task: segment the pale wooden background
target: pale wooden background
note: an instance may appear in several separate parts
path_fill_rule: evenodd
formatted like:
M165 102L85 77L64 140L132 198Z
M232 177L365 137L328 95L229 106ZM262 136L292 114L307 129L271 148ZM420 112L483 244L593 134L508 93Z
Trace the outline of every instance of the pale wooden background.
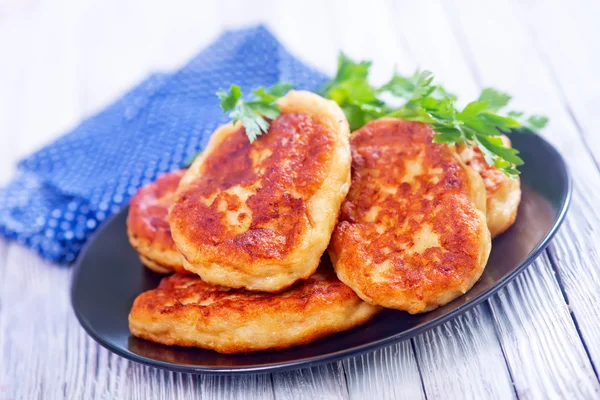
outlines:
M575 181L574 197L568 218L548 251L506 289L466 315L411 340L365 356L316 368L284 373L242 377L196 376L165 372L129 362L96 345L78 325L67 298L71 270L48 264L18 245L0 241L0 399L49 399L258 398L362 399L487 398L599 398L600 338L600 174L599 95L600 1L507 0L503 1L284 1L12 0L0 0L0 182L5 182L13 175L15 161L103 107L152 71L175 69L211 40L224 28L264 21L295 54L330 73L334 71L336 50L376 61L375 74L382 79L397 65L405 73L420 65L433 70L450 89L465 98L474 97L483 86L495 85L512 93L518 108L551 116L551 125L543 133L565 155Z

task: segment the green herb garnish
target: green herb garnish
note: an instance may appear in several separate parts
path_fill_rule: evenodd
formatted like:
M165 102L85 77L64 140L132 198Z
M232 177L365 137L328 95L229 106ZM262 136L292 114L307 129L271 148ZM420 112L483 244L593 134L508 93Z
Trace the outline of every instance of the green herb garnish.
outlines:
M500 135L518 127L539 130L545 127L549 118L542 116L524 116L523 112L514 111L502 112L511 99L510 95L491 88L484 89L477 100L470 102L461 111L456 105L457 98L440 85L434 83L434 75L429 71L416 71L412 76L403 76L396 71L390 81L379 87L371 85L368 80L371 62L365 61L355 62L340 52L336 76L324 85L319 93L325 97L335 101L343 110L353 131L376 119L384 117L395 117L429 124L436 132L433 138L434 143L454 144L463 143L469 146L474 142L479 147L488 163L495 166L510 176L515 176L519 173L516 167L523 164L518 151L504 146ZM234 122L241 121L251 142L268 131L269 121L276 118L280 113L275 101L290 89L290 85L279 83L267 90L261 87L253 91L254 100L244 101L239 86L232 85L228 91L220 90L217 94L224 112L228 112Z
M269 125L268 119L272 120L279 116L280 110L275 101L287 93L293 87L285 83L277 83L267 90L262 87L253 90L254 99L250 100L243 100L240 87L236 85L231 85L229 91L221 90L216 93L221 101L221 106L224 112L229 112L229 117L235 122L240 121L244 125L247 137L251 143L259 136L268 131Z
M390 81L379 87L372 86L368 81L370 62L356 62L341 53L338 60L338 70L334 79L327 83L321 91L322 95L337 102L347 115L352 132L372 120L383 117L395 117L429 124L436 132L433 139L435 143L455 144L460 143L470 144L476 143L490 165L494 165L511 177L518 174L516 167L523 164L517 150L505 147L499 135L521 126L536 130L542 129L548 122L547 117L535 116L524 117L522 112L509 112L503 115L501 111L509 102L512 96L491 88L484 89L477 100L469 103L460 111L456 105L456 97L448 92L443 86L434 84L434 75L429 71L416 71L412 76L404 76L396 72Z

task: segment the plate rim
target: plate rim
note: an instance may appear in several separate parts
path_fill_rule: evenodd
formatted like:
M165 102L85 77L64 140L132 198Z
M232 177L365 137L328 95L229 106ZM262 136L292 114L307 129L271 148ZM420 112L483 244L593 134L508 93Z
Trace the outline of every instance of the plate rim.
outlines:
M83 247L73 266L73 271L70 284L70 299L71 307L78 321L88 335L106 349L126 359L145 365L169 371L197 374L226 375L235 375L280 372L302 368L308 368L340 360L345 358L358 356L411 338L436 327L450 320L482 303L503 288L533 263L548 246L563 223L572 199L573 183L569 168L561 154L553 145L540 135L534 132L528 132L527 135L535 135L555 157L559 166L563 170L567 186L567 190L561 201L555 221L552 226L540 241L521 263L512 271L500 279L490 288L474 297L466 303L420 326L411 328L400 333L365 344L348 348L331 353L304 358L291 361L270 363L257 366L229 367L199 366L172 363L148 358L134 353L121 350L95 333L86 317L82 315L75 303L74 291L76 281L81 269L81 265L89 249L94 243L98 235L108 227L110 223L129 208L126 206L103 223L101 227L91 236Z

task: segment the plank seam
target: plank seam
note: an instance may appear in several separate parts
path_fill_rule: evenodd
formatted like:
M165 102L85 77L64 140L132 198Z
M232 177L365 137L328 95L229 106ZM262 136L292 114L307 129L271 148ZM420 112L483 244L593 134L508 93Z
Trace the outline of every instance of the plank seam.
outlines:
M417 352L414 338L411 338L410 341L412 350L415 358L415 362L417 366L417 370L419 371L419 376L421 384L422 390L425 400L429 399L428 398L427 392L426 392L423 374L419 360L417 356Z
M349 399L351 398L351 394L349 385L348 380L348 374L346 370L345 363L341 361L339 361L343 374L344 378L344 383L346 388L347 398Z
M521 398L516 390L514 377L511 365L506 355L503 342L501 339L500 333L498 327L497 319L495 311L491 305L489 300L486 300L485 303L491 315L492 315L493 323L492 323L495 335L499 343L500 347L505 363L511 382L511 386L517 400Z
M598 381L600 382L600 377L597 370L590 353L588 346L582 333L577 319L572 310L571 309L567 293L564 287L563 282L558 263L552 251L548 250L546 252L548 256L549 262L559 286L560 290L569 310L569 314L575 327L576 331L583 346L586 355L590 362L593 371ZM550 248L554 247L551 244Z
M344 382L344 383L340 386L345 387L346 391L345 394L346 394L344 398L346 399L350 399L350 389L349 389L347 376L343 361L338 361L334 364L337 365L337 368L342 370Z
M583 130L569 104L563 89L559 83L556 74L549 64L546 55L539 50L537 37L533 31L530 24L526 23L521 17L521 21L535 42L533 47L537 47L537 55L541 62L547 69L555 87L557 94L567 111L586 149L598 171L600 172L600 166L592 153L584 135ZM466 43L465 32L457 27L454 21L457 17L450 7L441 2L447 16L451 14L456 18L448 18L449 24L457 40L464 57L478 87L482 87L480 75L475 63L473 55ZM583 346L587 357L589 360L596 378L600 381L600 378L593 362L586 343L579 328L577 320L570 308L567 295L561 279L559 271L554 259L550 251L546 250L551 268L554 272L555 278L562 294L564 301L569 309L569 313L574 324L576 331ZM486 301L494 319L494 327L500 346L503 356L505 360L515 393L518 399L519 396L514 384L513 374L504 350L504 345L499 335L498 320L495 312L489 301Z
M276 400L276 391L275 391L273 375L271 372L269 375L269 377L271 385L272 396L273 400Z
M95 349L96 355L95 353L94 377L91 381L92 389L92 397L93 399L97 398L98 385L98 381L100 377L100 372L102 368L100 364L102 360L100 360L102 349L98 343L94 342L92 345ZM108 362L105 368L110 368L110 364ZM89 344L88 349L89 351Z

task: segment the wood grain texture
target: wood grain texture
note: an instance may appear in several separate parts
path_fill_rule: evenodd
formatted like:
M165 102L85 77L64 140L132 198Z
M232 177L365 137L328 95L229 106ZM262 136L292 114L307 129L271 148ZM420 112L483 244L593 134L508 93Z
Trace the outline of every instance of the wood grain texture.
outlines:
M0 285L0 375L0 399L120 398L182 398L186 390L196 396L200 395L200 384L182 381L183 376L131 363L103 349L88 336L78 324L69 304L69 293L70 269L52 265L44 262L19 245L10 244L4 260ZM248 392L253 389L248 385Z
M574 206L565 225L563 233L550 249L550 254L564 289L570 307L587 346L588 353L596 366L596 374L600 365L600 331L597 327L597 322L600 318L600 312L596 306L600 301L600 272L598 268L600 264L600 213L597 205L600 200L600 180L593 170L592 159L580 160L579 152L586 152L595 160L596 168L600 166L600 137L597 133L597 127L600 122L597 106L600 101L600 82L597 78L597 54L587 49L599 47L600 33L595 22L600 16L600 7L597 2L583 7L581 3L567 9L562 2L552 2L548 8L538 3L526 4L523 8L525 12L520 16L523 24L532 36L531 47L540 58L557 89L556 94L566 106L566 110L572 121L569 135L579 133L583 140L570 154L570 160L578 159L572 170L577 177L574 195ZM560 23L569 27L562 33L553 28ZM563 140L569 136L561 134ZM567 139L560 144L566 146ZM561 52L552 51L559 47Z
M598 53L589 49L600 49L600 30L597 23L600 16L600 3L596 2L575 1L571 3L555 0L545 2L527 2L523 4L512 2L512 9L521 11L517 16L520 22L531 38L534 54L540 58L551 77L553 85L574 122L590 148L596 164L600 166L600 136L595 132L600 123L600 115L597 111L597 105L600 100L600 81L598 77ZM559 25L563 29L556 29Z
M348 393L343 368L340 362L337 362L321 366L280 373L273 374L273 389L276 399L325 399L329 400L338 399L348 399Z
M505 399L516 398L511 382L511 378L494 330L494 326L486 305L481 305L445 324L419 336L414 339L417 352L417 358L428 398L442 398L451 393L461 393L463 399ZM464 379L470 376L476 379Z
M272 382L270 374L261 374L259 375L229 376L205 375L200 377L201 389L201 398L214 400L237 399L241 400L250 399L274 399L274 394L272 388Z
M596 208L590 205L600 203L600 177L586 146L580 136L561 98L559 89L555 87L548 69L536 51L536 46L528 35L527 29L516 19L511 17L519 12L519 7L508 3L494 3L493 7L484 8L476 1L469 4L458 2L452 10L460 16L456 21L465 32L480 31L480 35L464 35L472 57L471 62L485 84L505 88L516 97L518 108L531 105L533 111L543 112L551 116L551 124L544 132L544 136L559 148L569 165L574 182L573 200L570 211L565 223L550 247L550 253L554 255L554 265L546 258L541 258L538 262L543 263L545 268L555 267L560 274L573 316L572 322L562 320L562 329L554 330L553 335L560 331L567 336L556 341L556 347L538 349L548 359L559 351L583 352L587 357L586 349L594 360L598 359L599 334L596 322L600 317L597 308L590 305L600 301L597 255L600 248L600 216ZM589 387L597 387L597 378L590 363L582 363L569 370L572 376L565 381L577 382L587 378ZM564 299L559 286L543 284L543 281L531 281L531 285L544 287L548 304L544 307L559 307ZM578 323L579 330L587 347L573 350L571 339L577 331L574 321ZM519 354L519 348L509 349L517 343L502 340L510 364L517 361L511 359L510 353ZM561 382L567 370L546 370L545 374L555 374L553 381ZM519 305L526 308L532 299L518 292ZM498 29L506 21L511 21L510 26L502 31ZM528 273L521 277L540 278L545 276ZM483 11L489 13L485 21L477 17ZM504 57L492 57L500 52ZM534 73L524 73L524 68ZM519 326L525 327L524 321ZM561 312L557 309L555 315Z
M434 330L414 339L418 362L427 396L434 398L443 397L449 393L461 393L462 398L511 398L515 395L506 363L487 308L482 306ZM418 67L432 69L441 82L451 82L450 90L460 89L459 94L462 98L474 98L478 93L478 85L464 59L454 55L462 53L459 44L440 2L407 2L402 4L394 3L394 19L405 21L396 30L406 54L400 65L408 72ZM473 375L473 371L477 371L478 379L468 380L462 377ZM425 19L406 17L412 15L428 15Z
M425 399L425 395L411 341L407 340L389 347L357 357L349 358L343 362L346 373L346 378L351 399L357 400L371 398L384 400L385 399L404 399L408 400Z
M251 375L235 377L217 376L195 376L164 371L132 363L111 353L94 342L79 326L69 306L68 291L70 270L44 263L25 249L16 245L9 245L0 283L0 357L2 367L0 374L0 399L60 399L64 398L137 399L181 399L192 398L215 399L267 399L273 397L270 375ZM14 306L6 307L7 303Z
M0 141L8 145L0 146L0 182L5 182L14 172L13 162L102 107L153 70L176 68L212 39L221 28L265 21L291 51L323 70L333 73L337 48L345 49L351 56L374 59L375 80L385 79L396 65L405 73L419 65L431 69L464 99L475 96L481 85L494 84L516 95L516 107L552 115L552 124L545 134L565 155L576 179L573 204L568 219L551 248L552 264L544 257L490 303L410 341L339 363L278 374L232 377L170 373L128 362L97 345L79 326L71 310L68 297L70 270L45 263L22 247L0 241L0 399L65 398L135 399L356 398L505 398L598 397L598 382L587 354L599 366L600 359L599 270L600 175L588 148L600 150L594 131L598 89L594 74L600 63L591 49L597 46L596 22L599 8L598 3L523 2L442 2L278 1L193 1L39 0L27 2L6 2L0 5L0 53L5 61L0 64ZM564 296L554 273L558 271ZM577 325L586 346L579 340Z
M600 394L600 387L582 344L576 334L573 324L565 324L569 316L569 311L561 295L548 260L545 255L497 296L494 296L490 302L505 352L511 368L516 389L520 396L530 398L598 398ZM521 326L518 330L513 326Z

